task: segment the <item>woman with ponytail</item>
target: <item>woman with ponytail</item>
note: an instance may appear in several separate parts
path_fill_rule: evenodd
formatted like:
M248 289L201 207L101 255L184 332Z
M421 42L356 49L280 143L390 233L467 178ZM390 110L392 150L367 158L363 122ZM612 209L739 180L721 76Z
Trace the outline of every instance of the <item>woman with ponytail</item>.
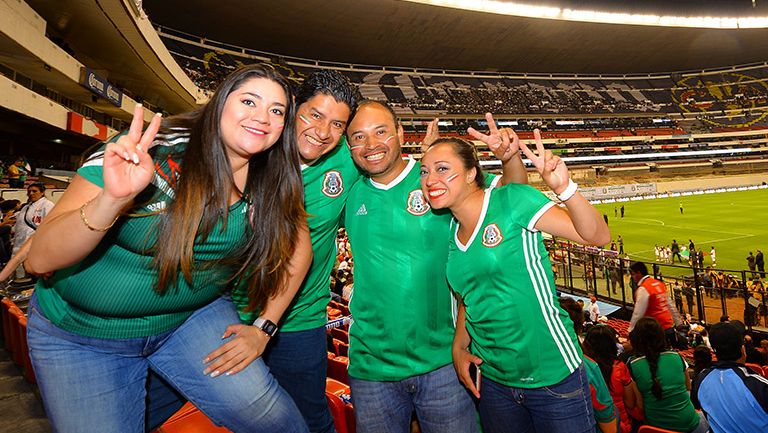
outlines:
M687 365L678 352L668 349L664 331L656 318L645 317L639 320L629 336L634 352L628 363L631 375L637 385L641 396L638 400L638 406L644 409L647 425L681 432L704 433L710 429L704 416L695 411L689 396L690 380L686 372Z
M616 331L607 325L596 325L587 332L583 343L584 353L598 365L609 390L620 417L620 433L629 433L632 429L632 420L628 413L636 408L640 396L636 385L629 373L627 365L618 360L618 351Z

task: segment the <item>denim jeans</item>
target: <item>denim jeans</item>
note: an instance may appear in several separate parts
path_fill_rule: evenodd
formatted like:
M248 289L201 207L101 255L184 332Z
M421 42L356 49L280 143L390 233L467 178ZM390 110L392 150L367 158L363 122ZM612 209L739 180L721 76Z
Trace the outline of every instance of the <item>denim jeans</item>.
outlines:
M357 427L357 433L409 433L412 413L416 412L422 433L478 433L479 429L475 407L470 394L458 379L452 365L448 365L431 372L394 382L367 381L350 377L350 383Z
M596 427L586 372L583 365L559 383L553 386L530 389L507 387L483 376L480 392L479 410L484 433L524 433L528 432L549 433L571 433L594 432Z
M33 299L30 305L28 331L30 354L47 414L56 431L66 433L106 432L139 433L144 431L145 400L148 369L154 371L187 399L191 401L215 423L236 432L308 432L294 403L271 375L262 361L258 359L236 375L212 378L202 374L205 367L202 361L207 354L222 344L221 334L228 325L240 322L231 300L223 297L197 311L178 327L161 334L142 338L116 339L93 338L70 333L56 326L46 319Z
M307 424L311 433L335 433L334 421L329 410L325 395L327 371L327 340L325 326L313 329L295 332L282 332L273 337L266 348L263 358L271 373L279 383L293 399Z

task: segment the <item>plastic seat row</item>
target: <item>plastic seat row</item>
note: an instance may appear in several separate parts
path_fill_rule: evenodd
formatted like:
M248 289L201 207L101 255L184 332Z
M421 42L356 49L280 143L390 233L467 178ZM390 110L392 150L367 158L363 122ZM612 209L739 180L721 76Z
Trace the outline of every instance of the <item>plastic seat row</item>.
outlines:
M29 351L27 343L27 318L22 310L12 301L8 298L2 298L2 323L4 343L5 349L12 353L12 359L16 365L22 368L24 372L24 378L31 383L37 383L29 356Z

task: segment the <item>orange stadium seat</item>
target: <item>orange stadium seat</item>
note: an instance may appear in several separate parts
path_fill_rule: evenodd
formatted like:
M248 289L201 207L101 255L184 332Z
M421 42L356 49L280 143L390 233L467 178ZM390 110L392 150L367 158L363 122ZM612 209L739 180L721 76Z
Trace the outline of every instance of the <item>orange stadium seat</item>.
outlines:
M10 321L11 316L9 311L11 307L16 307L15 303L8 298L3 298L1 302L2 302L2 324L3 330L4 348L9 351L12 351L11 342L12 342L10 332L11 328Z
M356 433L356 423L354 415L354 408L352 403L345 404L345 411L348 433Z
M328 404L330 410L334 420L334 425L336 429L337 433L348 433L346 413L345 408L345 403L338 397L326 391L326 397Z
M10 335L12 351L12 359L16 365L23 366L24 360L22 350L22 343L20 339L19 322L20 318L24 317L24 313L15 305L9 309L9 315Z
M20 350L22 359L23 360L22 364L24 372L24 376L27 381L31 383L36 383L36 378L32 366L27 343L27 316L21 316L18 322L19 340L21 344Z
M191 403L187 403L174 415L153 433L225 433L231 431L225 428L217 426Z
M746 363L745 366L754 372L760 375L763 375L763 369L760 365L752 363Z
M340 356L347 357L349 352L349 344L345 343L340 340L334 338L333 342L335 350L336 355Z
M327 376L347 384L349 383L348 366L349 362L347 357L341 356L337 356L334 358L328 359Z
M682 433L676 431L664 429L647 425L644 425L639 428L638 433Z
M349 343L349 335L347 331L341 328L331 328L330 332L333 338L338 340L347 344Z
M341 394L345 394L349 395L351 391L349 385L343 383L335 379L331 378L326 378L326 392L330 392L332 394L336 396L340 396Z

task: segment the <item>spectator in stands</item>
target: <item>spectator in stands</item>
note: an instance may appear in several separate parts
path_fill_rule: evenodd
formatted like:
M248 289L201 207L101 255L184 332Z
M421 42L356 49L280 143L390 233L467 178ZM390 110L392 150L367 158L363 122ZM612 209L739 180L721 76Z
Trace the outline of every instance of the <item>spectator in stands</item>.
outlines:
M583 358L589 384L591 398L593 409L593 415L597 424L598 430L603 433L611 433L619 431L619 413L613 400L609 388L610 384L609 379L603 376L601 368L596 361L585 354ZM567 312L574 326L574 331L579 338L583 344L582 327L580 323L581 313L577 303L571 297L561 297L558 299L560 307Z
M717 360L711 367L704 370L694 379L691 396L694 406L704 411L714 433L748 433L768 431L768 380L760 375L753 372L744 365L746 355L744 347L744 325L739 322L732 321L714 324L711 329L711 339Z
M634 352L628 363L631 375L636 383L641 395L637 405L643 408L647 425L681 432L704 433L708 431L709 426L704 416L697 413L692 405L688 392L690 388L690 380L686 372L686 363L678 353L668 348L664 330L657 320L651 317L644 317L637 322L635 328L630 332L629 337Z
M363 101L348 127L348 142L353 159L369 177L354 186L347 200L345 224L354 255L355 279L354 301L351 306L355 324L350 328L350 356L349 373L358 432L408 431L412 412L416 411L423 431L478 431L474 406L470 396L458 381L448 352L453 336L453 320L445 267L449 246L448 233L451 217L447 212L432 212L419 187L419 166L414 160L402 160L403 130L390 106L374 101ZM480 136L502 160L506 182L526 182L527 176L516 146L519 140L502 140L500 132ZM388 221L377 225L375 221Z
M590 317L590 321L596 324L600 315L600 311L599 306L597 302L597 298L595 296L591 296L590 299L589 311Z
M9 185L10 188L23 188L27 177L27 171L23 157L20 157L15 160L13 164L8 167L8 171Z
M615 330L608 325L598 325L591 328L587 333L583 342L585 354L594 360L599 367L603 377L609 388L611 396L619 414L621 433L629 433L632 429L632 419L628 412L636 408L639 397L639 391L630 374L626 364L618 360L618 342Z
M81 168L47 220L36 233L26 264L36 274L54 273L50 279L41 280L30 303L29 338L30 355L49 419L56 431L102 431L144 432L146 380L149 368L167 380L212 419L235 432L268 431L307 432L307 428L292 400L273 378L259 356L310 266L311 252L302 203L301 182L293 126L292 92L287 80L271 69L255 65L240 69L226 78L207 104L194 111L169 119L162 125L158 114L142 134L144 108L137 104L130 129L89 159ZM254 326L242 325L232 300L220 294L234 285L233 291L247 290L251 308L262 313Z
M15 272L18 277L24 275L22 266L26 258L31 245L31 239L38 227L54 207L54 203L44 196L46 187L41 183L32 183L27 189L28 201L21 208L16 216L13 228L13 246L11 258L0 272L0 281L8 280Z
M311 432L334 432L334 424L326 402L325 392L327 361L325 342L326 306L330 297L328 279L334 265L340 221L347 194L360 175L349 155L347 146L339 144L358 99L357 91L339 72L322 69L308 76L297 90L295 132L302 169L305 207L309 215L308 222L313 247L313 263L303 284L281 323L281 332L272 340L264 352L263 358L271 373L297 404ZM339 240L341 262L330 286L337 295L343 296L347 285L351 285L351 257L347 261L346 235ZM248 298L234 297L241 319L249 324L259 317L257 313L248 311ZM170 413L170 408L150 420L150 427L160 424ZM149 401L165 400L161 389L154 389Z
M568 213L556 206L540 192L528 186L512 184L500 188L483 190L482 183L483 175L472 144L455 138L437 140L422 157L421 188L434 209L450 209L457 222L448 259L447 277L450 285L461 298L454 341L454 364L463 383L480 398L479 409L484 431L588 431L594 429L594 419L585 419L584 412L589 413L588 389L583 388L586 377L576 336L567 314L555 304L555 293L551 267L539 230L584 244L601 245L610 241L610 234L601 216L578 191L562 161L542 146L540 131L533 132L538 155L521 143L520 148L531 161L549 187L568 208ZM482 395L474 387L468 373L469 363L483 364ZM522 314L513 321L503 320L512 309ZM554 398L553 393L573 395L568 398ZM543 316L526 312L549 311Z
M670 345L674 347L677 343L677 338L675 326L681 324L680 315L671 301L665 284L649 275L645 264L641 262L634 262L630 267L630 275L637 285L634 309L630 322L629 331L632 331L638 321L644 317L653 317L661 324Z
M694 363L693 367L688 367L688 372L690 380L694 380L698 375L703 370L710 367L712 363L712 353L711 348L706 345L702 344L695 347L693 354Z

